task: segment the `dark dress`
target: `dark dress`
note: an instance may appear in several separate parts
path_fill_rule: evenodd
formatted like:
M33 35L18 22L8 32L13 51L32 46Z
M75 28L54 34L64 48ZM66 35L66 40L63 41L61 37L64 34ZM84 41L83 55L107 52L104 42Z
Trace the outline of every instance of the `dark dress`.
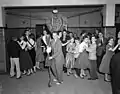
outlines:
M113 46L107 45L106 47L106 51L105 55L104 55L99 69L100 71L100 72L104 73L109 74L109 67L110 61L114 53L114 52L109 50L109 48L113 48Z
M35 48L31 48L33 49L29 50L29 54L31 58L33 65L34 67L36 63L35 57L36 59L36 55Z
M21 48L20 55L20 67L21 71L27 70L33 68L33 64L30 56L28 51L24 50L26 49L26 45L24 49ZM23 42L23 44L25 43L27 42Z
M103 38L103 41L99 39L98 38L96 42L97 44L97 50L96 48L97 52L96 54L97 56L97 68L99 72L99 67L101 63L103 57L105 53L106 47L106 43L107 39L105 38ZM100 44L100 45L99 46L99 44Z
M78 68L82 69L86 69L89 68L89 62L88 58L88 54L85 50L81 53L80 54L76 62L79 62L79 64Z
M20 67L22 71L25 70L33 68L33 66L31 58L28 51L22 50L21 48L20 57Z
M36 58L35 46L34 48L35 42L34 40L34 44L33 43L32 45L28 39L28 43L31 45L32 49L30 50L28 50L30 56L33 64L34 67L36 63L35 57Z

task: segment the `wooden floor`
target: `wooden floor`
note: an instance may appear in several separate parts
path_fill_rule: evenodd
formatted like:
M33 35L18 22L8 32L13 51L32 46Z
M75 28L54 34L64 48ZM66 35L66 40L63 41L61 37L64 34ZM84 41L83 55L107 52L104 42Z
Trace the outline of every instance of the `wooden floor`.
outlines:
M30 76L23 76L21 79L17 80L16 78L9 78L9 75L0 75L0 94L112 94L111 91L111 87L110 83L106 82L104 82L103 77L104 76L99 75L99 79L94 81L90 81L86 79L79 79L81 78L76 79L73 75L69 76L68 76L65 74L63 75L64 79L64 83L59 86L58 87L55 83L51 88L48 88L47 84L48 82L48 75L47 71L43 72L38 71L37 73L33 74Z

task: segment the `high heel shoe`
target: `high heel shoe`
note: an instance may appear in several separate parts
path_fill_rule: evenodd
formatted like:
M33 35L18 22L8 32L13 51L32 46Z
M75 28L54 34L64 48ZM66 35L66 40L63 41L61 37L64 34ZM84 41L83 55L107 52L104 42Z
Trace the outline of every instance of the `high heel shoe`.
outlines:
M112 81L104 78L105 83L106 82L109 82Z
M52 84L50 80L48 83L48 87L52 87Z
M70 73L68 71L67 76L70 76Z
M30 76L31 72L29 72L25 74L28 76Z
M34 65L33 70L34 68L34 73L36 73L36 67Z
M80 75L80 78L83 79L84 79L84 75Z
M15 78L17 79L21 79L23 77L21 76L19 77Z

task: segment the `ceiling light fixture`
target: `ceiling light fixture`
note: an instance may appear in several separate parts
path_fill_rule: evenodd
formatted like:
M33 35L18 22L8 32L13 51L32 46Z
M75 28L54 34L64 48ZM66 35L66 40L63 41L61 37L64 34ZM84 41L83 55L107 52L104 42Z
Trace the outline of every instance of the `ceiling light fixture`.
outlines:
M59 12L58 11L57 9L53 9L53 13L55 14Z

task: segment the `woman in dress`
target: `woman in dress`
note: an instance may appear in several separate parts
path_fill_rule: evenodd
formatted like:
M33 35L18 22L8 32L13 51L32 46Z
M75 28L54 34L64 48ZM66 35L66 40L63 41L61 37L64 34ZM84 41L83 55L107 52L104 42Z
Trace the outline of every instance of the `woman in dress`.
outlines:
M24 35L20 37L20 41L18 42L21 48L20 56L20 60L21 72L22 70L24 75L25 74L30 75L32 73L32 69L33 67L31 58L28 51L29 49L29 45L27 44L27 40L25 39L25 35Z
M64 30L62 33L62 37L60 39L62 43L62 51L65 59L66 57L66 53L67 53L66 49L66 45L67 45L69 41L69 37L67 36L67 32ZM67 69L64 63L63 68L63 70L66 74L67 71Z
M76 61L75 68L81 69L80 77L83 79L86 75L85 73L85 69L87 69L89 64L88 55L87 50L86 52L86 48L88 48L88 45L89 39L87 35L86 34L83 38L83 40L81 44L79 46L79 55Z
M104 80L108 82L109 81L110 81L108 77L108 76L110 73L109 69L110 61L113 55L115 50L116 50L119 45L118 43L114 48L114 38L111 37L108 39L108 43L106 47L106 51L105 55L104 55L99 69L100 71L101 72L105 74L104 79Z
M66 61L67 75L69 76L72 72L72 70L74 63L74 48L75 50L74 38L72 38L70 42L67 46L67 50Z
M34 72L36 72L36 55L35 46L36 48L35 35L34 34L30 34L27 41L30 48L29 47L29 51L28 49L31 59L32 59L33 67Z
M98 79L97 70L97 64L96 59L97 61L96 50L96 46L97 48L96 41L97 40L94 34L93 36L92 34L91 39L91 43L90 43L88 48L86 49L89 53L89 58L88 56L90 63L90 78L87 79L90 80L94 80Z
M76 63L76 61L77 57L78 59L79 53L79 48L80 42L78 36L75 40L75 44L74 55L75 60L74 67ZM80 74L80 69L76 68L74 68L75 72L74 75L77 79Z
M40 69L40 63L43 63L44 59L44 56L42 42L42 35L37 39L36 46L36 68ZM43 70L42 67L41 70Z

